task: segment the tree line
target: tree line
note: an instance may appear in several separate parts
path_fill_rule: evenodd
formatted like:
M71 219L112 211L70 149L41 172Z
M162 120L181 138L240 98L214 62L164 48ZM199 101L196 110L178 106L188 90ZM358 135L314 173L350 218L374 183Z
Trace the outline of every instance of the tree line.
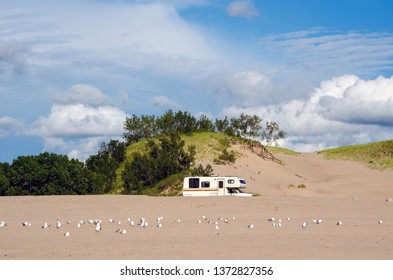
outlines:
M191 146L186 148L184 142L181 138L182 134L190 135L196 132L221 132L231 136L240 137L252 144L256 140L263 141L271 145L281 138L285 137L285 132L279 129L278 123L267 121L263 127L261 117L242 114L237 118L228 118L212 120L205 115L196 118L188 112L179 111L175 113L171 109L160 116L146 115L127 117L124 123L123 141L111 140L107 143L103 142L96 154L92 155L84 162L61 155L47 152L34 156L20 156L11 163L0 163L0 195L29 195L98 194L110 193L114 188L117 176L116 172L121 164L126 158L126 149L128 145L141 141L146 140L145 146L142 152L134 154L130 162L127 162L121 177L124 183L123 193L130 194L142 193L146 189L171 175L187 170L195 175L209 175L213 171L211 166L194 166L195 147Z
M193 116L188 112L179 111L175 113L171 110L169 110L159 117L152 115L143 115L139 116L135 115L126 118L124 125L124 132L123 136L128 145L146 139L153 138L159 135L167 135L172 132L190 135L195 132L221 132L231 136L236 136L245 139L251 143L257 140L262 141L267 145L276 145L278 140L284 138L287 134L282 130L280 130L278 123L271 121L267 121L264 126L262 125L263 119L256 115L250 115L242 113L238 118L229 118L211 120L209 117L203 114L197 118Z

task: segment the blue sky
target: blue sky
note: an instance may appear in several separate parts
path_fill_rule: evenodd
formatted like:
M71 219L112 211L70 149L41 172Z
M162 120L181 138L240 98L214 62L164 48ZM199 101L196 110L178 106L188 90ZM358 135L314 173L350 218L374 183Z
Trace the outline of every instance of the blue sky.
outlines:
M97 0L71 1L26 0L0 1L0 162L10 162L18 156L36 154L45 151L61 153L83 160L97 151L100 142L122 138L123 122L127 116L145 114L160 115L169 109L188 111L194 115L205 114L212 118L235 117L241 113L256 114L267 120L277 121L288 134L280 145L300 151L313 151L330 147L393 139L393 1L384 0L340 0L328 1L240 0L236 1L212 0L172 0L164 1L142 0Z

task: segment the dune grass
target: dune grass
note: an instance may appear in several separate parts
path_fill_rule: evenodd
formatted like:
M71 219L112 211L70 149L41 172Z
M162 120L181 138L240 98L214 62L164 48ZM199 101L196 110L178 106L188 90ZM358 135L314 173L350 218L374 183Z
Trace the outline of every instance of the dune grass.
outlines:
M221 152L225 148L229 148L230 138L223 133L209 132L200 132L198 133L193 133L191 136L183 135L182 138L185 142L185 147L192 145L196 146L196 152L195 159L196 161L203 160L208 160L213 161Z
M299 155L302 153L298 152L285 148L272 146L268 146L266 147L268 151L274 154L276 154L280 153L295 156Z
M387 140L389 141L384 141L366 144L347 146L319 151L316 153L324 155L326 159L335 159L352 160L357 161L363 163L367 165L371 168L381 170L389 169L393 169L393 140Z

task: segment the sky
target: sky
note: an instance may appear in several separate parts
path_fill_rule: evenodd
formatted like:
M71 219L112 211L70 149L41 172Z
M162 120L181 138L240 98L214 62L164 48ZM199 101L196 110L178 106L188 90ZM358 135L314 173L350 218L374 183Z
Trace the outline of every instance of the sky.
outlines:
M393 16L393 1L387 0L200 0L76 0L60 1L38 0L0 0L0 162L10 162L22 155L35 155L45 151L64 154L82 161L98 151L100 143L122 138L124 120L131 115L161 115L169 109L187 111L196 116L204 114L212 119L238 116L242 113L260 116L264 121L276 121L288 136L280 142L280 146L303 152L310 152L333 147L393 139Z

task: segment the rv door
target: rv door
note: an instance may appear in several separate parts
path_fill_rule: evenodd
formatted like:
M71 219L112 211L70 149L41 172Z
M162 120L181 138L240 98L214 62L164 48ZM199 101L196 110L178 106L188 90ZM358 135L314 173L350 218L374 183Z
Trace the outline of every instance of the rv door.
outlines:
M219 196L223 196L225 195L224 180L218 180L218 186L217 195Z

